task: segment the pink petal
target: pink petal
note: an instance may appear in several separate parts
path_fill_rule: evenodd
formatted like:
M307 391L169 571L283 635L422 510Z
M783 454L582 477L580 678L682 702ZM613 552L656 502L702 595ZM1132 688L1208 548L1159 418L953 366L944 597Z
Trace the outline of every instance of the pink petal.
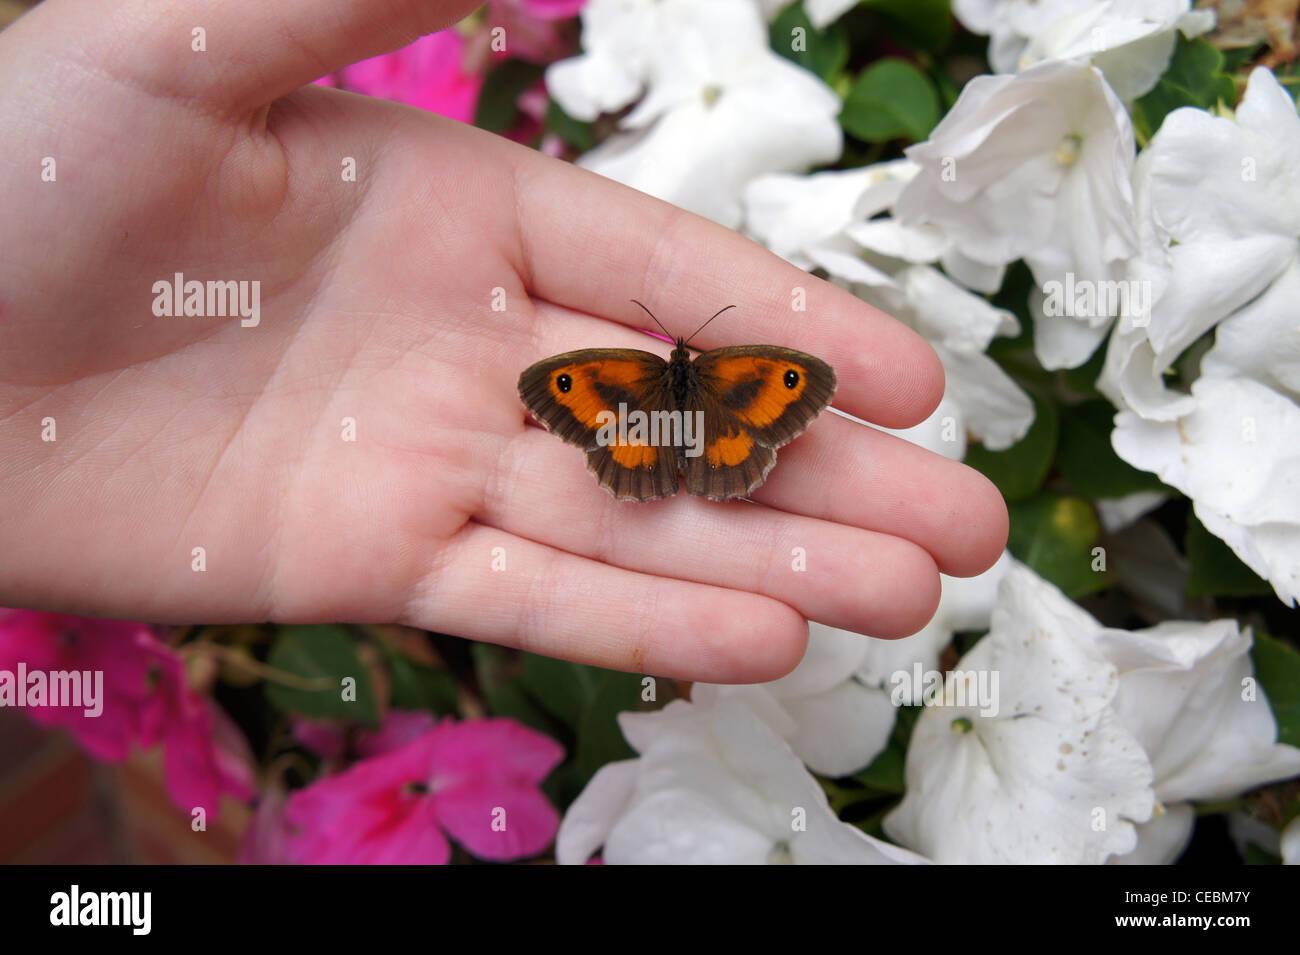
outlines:
M472 781L434 793L434 805L438 821L456 841L477 858L494 861L509 861L534 856L542 852L553 840L559 824L558 812L535 786L507 785L485 781Z
M467 778L478 778L540 783L564 758L564 748L551 738L508 718L487 718L453 724L446 720L441 726L445 731L438 739L432 756L436 779L448 783Z

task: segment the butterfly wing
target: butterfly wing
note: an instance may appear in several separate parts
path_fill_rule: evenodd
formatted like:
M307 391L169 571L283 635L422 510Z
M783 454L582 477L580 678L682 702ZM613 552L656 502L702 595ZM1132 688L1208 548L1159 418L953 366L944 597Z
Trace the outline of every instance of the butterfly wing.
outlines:
M688 399L687 411L703 411L705 436L702 455L684 458L688 492L719 500L745 496L762 484L776 460L776 450L798 436L829 403L836 387L835 371L824 361L792 349L762 345L721 348L700 354L693 363L696 385Z
M636 411L648 414L673 410L666 375L667 362L652 353L629 349L588 349L559 354L528 367L519 378L518 391L523 402L548 430L587 452L587 466L603 486L618 498L643 501L670 496L678 490L677 448L667 445L656 445L602 440L602 425ZM601 419L602 412L615 416Z

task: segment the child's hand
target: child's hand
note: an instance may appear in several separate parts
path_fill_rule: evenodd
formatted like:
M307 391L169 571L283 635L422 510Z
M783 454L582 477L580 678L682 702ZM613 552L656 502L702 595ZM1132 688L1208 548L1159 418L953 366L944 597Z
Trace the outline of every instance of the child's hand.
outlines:
M687 333L723 305L736 304L696 345L771 343L793 346L831 361L840 379L837 407L890 428L922 421L942 396L943 372L932 350L909 329L730 231L574 167L470 127L390 104L301 84L456 20L472 3L283 0L274 4L48 1L0 36L0 603L155 621L397 621L601 665L718 682L770 680L791 668L803 653L804 617L879 636L902 636L925 625L939 597L938 571L967 576L990 566L1004 546L1007 515L997 491L975 472L882 433L825 413L789 448L753 503L717 504L685 495L647 506L614 501L585 470L582 453L529 424L514 384L533 361L574 347L659 347L634 330L645 318L628 298L643 299L670 328ZM155 284L184 279L260 281L260 319L154 316ZM793 287L807 288L807 312L791 311ZM807 571L792 570L793 548L805 549ZM192 51L193 29L205 30L206 53ZM355 159L356 181L343 179L346 158Z

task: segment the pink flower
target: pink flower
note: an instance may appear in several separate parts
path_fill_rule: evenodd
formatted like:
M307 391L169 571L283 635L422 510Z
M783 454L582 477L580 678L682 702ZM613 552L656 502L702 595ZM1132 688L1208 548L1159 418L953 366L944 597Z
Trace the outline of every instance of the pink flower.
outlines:
M434 726L437 720L431 713L424 711L391 710L385 716L379 729L356 731L352 748L358 756L363 758L380 755L401 747ZM326 760L341 759L348 751L348 740L344 724L334 720L293 717L291 721L291 734L294 740Z
M453 28L423 37L403 49L362 61L339 71L335 76L338 85L345 89L410 105L467 123L472 122L483 77L464 69L465 39Z
M285 819L296 830L290 850L296 861L313 864L447 864L451 855L448 835L479 859L506 861L537 855L553 840L559 816L537 786L563 758L563 750L554 740L508 719L496 718L457 723L448 718L396 750L359 761L344 772L321 779L290 797Z
M165 785L172 800L187 812L202 805L210 819L217 817L220 793L228 791L244 799L251 798L251 758L242 735L210 699L196 695L186 682L182 660L146 625L30 611L0 609L0 670L16 673L21 663L27 672L78 671L103 675L99 715L87 715L85 707L48 705L23 707L27 715L39 725L67 729L94 758L108 762L125 761L134 744L146 749L163 741Z

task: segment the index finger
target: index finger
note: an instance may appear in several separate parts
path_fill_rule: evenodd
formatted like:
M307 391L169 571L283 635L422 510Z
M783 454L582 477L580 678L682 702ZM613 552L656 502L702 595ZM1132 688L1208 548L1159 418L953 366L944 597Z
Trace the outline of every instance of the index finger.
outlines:
M718 309L731 303L738 307L707 327L693 343L705 348L726 344L774 344L799 349L830 362L840 383L833 404L855 416L892 428L911 427L929 417L943 396L944 373L936 353L922 337L887 314L791 264L730 229L581 168L520 147L515 156L513 187L520 240L515 265L535 297L634 327L645 327L646 317L629 299L644 301L669 330L686 337Z

